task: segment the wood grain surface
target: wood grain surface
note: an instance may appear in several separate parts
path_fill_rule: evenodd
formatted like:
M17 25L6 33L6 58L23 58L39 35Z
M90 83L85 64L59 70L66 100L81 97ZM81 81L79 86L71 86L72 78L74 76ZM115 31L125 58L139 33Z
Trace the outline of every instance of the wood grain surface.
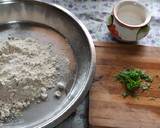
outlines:
M95 45L96 46L97 60L96 73L92 88L90 92L89 109L89 120L90 128L160 128L160 48L152 47L139 46L134 44L129 45L129 44L106 43L102 42L96 42ZM150 91L143 92L139 97L135 98L131 97L123 98L121 94L124 92L122 85L117 81L116 81L114 76L120 71L130 67L139 68L145 71L153 77L153 82L151 86Z

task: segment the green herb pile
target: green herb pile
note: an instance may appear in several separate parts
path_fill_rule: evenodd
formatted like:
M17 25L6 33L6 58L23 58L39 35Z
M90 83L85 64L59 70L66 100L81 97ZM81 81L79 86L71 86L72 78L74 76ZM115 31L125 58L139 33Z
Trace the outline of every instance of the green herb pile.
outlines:
M129 96L127 95L135 96L136 91L139 89L144 90L148 90L150 87L152 82L152 78L143 71L139 69L127 69L125 70L124 70L120 72L116 75L117 80L119 80L124 86L126 90L124 94L123 92L123 96Z

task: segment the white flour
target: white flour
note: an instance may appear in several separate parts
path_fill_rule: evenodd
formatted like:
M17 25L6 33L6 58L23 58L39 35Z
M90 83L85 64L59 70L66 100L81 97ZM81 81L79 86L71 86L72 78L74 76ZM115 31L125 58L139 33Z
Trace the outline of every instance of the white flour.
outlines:
M2 42L0 42L0 121L4 121L12 116L16 116L15 115L23 110L31 104L29 103L31 103L40 99L42 100L46 100L48 95L47 96L47 91L48 89L56 87L59 78L62 77L59 70L59 65L60 65L64 68L66 68L66 72L68 72L67 69L69 66L69 59L57 54L55 54L54 49L55 49L53 44L44 42L45 43L40 43L35 40L30 38L25 38L27 39L13 39Z

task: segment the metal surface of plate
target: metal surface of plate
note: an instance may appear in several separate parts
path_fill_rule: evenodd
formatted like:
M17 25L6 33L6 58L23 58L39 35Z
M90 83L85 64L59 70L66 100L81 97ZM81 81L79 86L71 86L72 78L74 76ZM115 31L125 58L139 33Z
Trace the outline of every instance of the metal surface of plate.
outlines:
M54 44L59 50L60 53L62 53L70 59L71 63L70 67L73 73L73 75L69 77L68 86L68 91L67 95L58 100L53 99L53 90L49 91L49 97L47 101L39 104L33 104L27 109L23 112L23 116L19 118L13 122L0 124L0 127L5 128L30 128L51 127L55 126L69 116L75 109L80 102L84 97L88 91L90 87L93 77L95 69L95 50L92 39L87 30L81 22L67 10L59 6L54 4L50 4L42 2L35 0L4 0L0 2L0 40L4 40L11 36L21 38L32 37L42 42L54 42Z

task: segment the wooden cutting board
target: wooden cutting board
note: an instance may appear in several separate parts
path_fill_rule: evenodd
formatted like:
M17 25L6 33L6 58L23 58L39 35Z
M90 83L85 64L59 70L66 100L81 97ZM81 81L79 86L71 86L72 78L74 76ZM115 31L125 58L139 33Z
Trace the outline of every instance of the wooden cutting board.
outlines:
M90 128L160 128L160 48L140 46L132 44L132 45L112 43L109 43L95 42L97 57L96 74L90 94L89 113L89 120ZM153 82L150 91L145 92L141 94L138 98L129 97L125 98L122 97L123 89L121 84L115 80L115 75L120 71L124 69L130 67L140 68L144 70L153 77Z

